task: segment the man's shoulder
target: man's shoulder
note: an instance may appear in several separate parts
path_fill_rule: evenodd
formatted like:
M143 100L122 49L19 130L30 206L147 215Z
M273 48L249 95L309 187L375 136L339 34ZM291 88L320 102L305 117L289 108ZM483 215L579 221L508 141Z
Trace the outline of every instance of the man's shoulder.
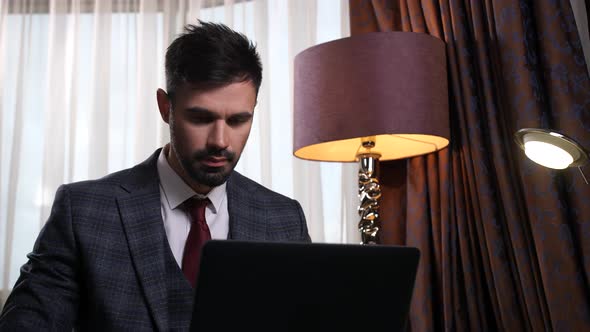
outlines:
M83 201L90 200L95 200L101 197L106 198L111 198L116 197L121 193L125 192L124 188L122 185L129 176L131 169L125 169L108 175L98 179L87 180L69 183L62 186L57 190L68 194L65 194L72 199L79 198Z
M272 190L257 182L235 171L234 171L228 181L228 190L232 190L239 194L246 196L252 199L254 198L258 200L269 202L291 202L294 200L290 198Z
M111 173L98 179L94 179L78 181L66 184L64 186L71 190L78 191L91 191L100 188L116 187L121 185L125 179L129 178L132 168L126 169Z
M234 239L247 239L273 241L296 241L309 242L310 240L303 211L301 205L295 200L273 191L258 183L234 171L228 182L227 192L229 201L228 207L230 214L235 213L230 236Z
M117 191L159 183L156 165L157 156L160 150L157 150L153 155L143 162L132 167L111 173L101 178L70 183L62 186L66 190L76 193L93 193L98 194L102 193L109 194Z

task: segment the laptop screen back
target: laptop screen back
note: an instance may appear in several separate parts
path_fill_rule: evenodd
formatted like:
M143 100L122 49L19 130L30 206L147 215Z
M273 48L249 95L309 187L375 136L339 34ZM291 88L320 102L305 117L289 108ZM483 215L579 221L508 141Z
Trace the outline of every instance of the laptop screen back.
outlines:
M407 247L348 245L226 241L208 241L204 248L198 283L196 288L191 331L346 331L355 330L380 331L403 331L408 314L419 257L419 249Z

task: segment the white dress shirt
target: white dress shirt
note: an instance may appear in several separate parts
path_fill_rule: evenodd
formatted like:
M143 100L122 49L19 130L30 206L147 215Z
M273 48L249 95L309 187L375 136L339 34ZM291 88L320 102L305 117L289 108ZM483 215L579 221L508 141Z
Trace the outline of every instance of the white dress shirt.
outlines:
M160 188L161 210L162 216L167 237L171 250L178 265L182 268L182 259L185 245L191 225L191 221L187 211L182 208L182 203L189 198L195 196L203 196L194 192L170 166L166 158L165 152L166 148L162 149L157 162L157 169L160 180ZM229 216L227 206L227 201L226 182L221 185L213 188L205 197L209 198L210 202L207 206L205 215L208 226L210 230L212 239L227 239L229 228Z

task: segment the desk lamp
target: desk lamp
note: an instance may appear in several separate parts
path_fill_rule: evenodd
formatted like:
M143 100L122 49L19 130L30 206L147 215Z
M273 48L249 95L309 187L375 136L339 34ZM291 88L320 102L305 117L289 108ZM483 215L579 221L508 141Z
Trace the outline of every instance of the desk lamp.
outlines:
M358 226L363 244L378 244L379 218L379 200L381 193L378 177L379 161L402 159L438 151L448 145L450 136L448 106L446 59L444 42L430 35L409 32L375 32L341 39L314 46L303 51L295 57L294 68L294 156L307 160L340 162L358 162L359 205L358 210L360 218Z

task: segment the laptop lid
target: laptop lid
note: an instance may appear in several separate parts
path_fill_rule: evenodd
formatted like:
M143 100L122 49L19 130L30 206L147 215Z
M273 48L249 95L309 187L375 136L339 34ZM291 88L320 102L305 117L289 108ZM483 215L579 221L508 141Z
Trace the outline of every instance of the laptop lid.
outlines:
M366 246L346 244L318 244L227 241L213 240L204 245L192 317L191 331L342 331L360 330L381 331L399 331L404 329L407 320L420 253L416 248L392 246Z

